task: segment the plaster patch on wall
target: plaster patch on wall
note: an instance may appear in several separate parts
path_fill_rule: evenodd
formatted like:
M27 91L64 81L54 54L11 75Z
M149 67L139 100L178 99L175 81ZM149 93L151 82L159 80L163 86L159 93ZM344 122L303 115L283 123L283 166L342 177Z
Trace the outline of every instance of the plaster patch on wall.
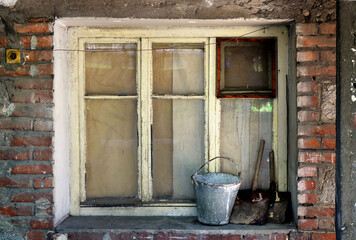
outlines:
M36 75L38 71L37 67L35 65L31 65L30 68L30 69L29 73L32 77Z
M14 104L10 102L12 95L10 92L9 87L6 83L2 82L0 82L0 116L11 116L15 108Z
M328 85L323 89L322 96L322 102L321 106L322 112L322 120L327 122L334 121L335 121L336 117L336 85Z
M18 0L0 0L0 5L3 6L8 7L12 7L16 4Z
M37 43L37 37L36 36L32 36L31 39L31 50L32 50L36 49Z
M323 169L319 169L318 180L319 185L318 188L319 201L322 203L335 203L335 168L333 167Z

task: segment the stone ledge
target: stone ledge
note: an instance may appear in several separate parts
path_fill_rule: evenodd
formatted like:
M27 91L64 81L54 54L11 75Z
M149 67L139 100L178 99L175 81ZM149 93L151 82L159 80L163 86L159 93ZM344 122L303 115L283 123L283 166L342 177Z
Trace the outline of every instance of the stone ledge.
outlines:
M217 234L226 235L231 234L248 235L271 234L275 233L282 234L288 234L293 231L296 231L296 227L292 223L280 225L276 224L267 224L262 226L246 225L239 225L231 224L220 226L212 226L200 224L195 217L150 217L106 216L71 216L66 219L56 227L56 232L61 233L85 232L86 233L103 233L108 232L112 233L133 232L142 232L153 233L164 232L184 234Z

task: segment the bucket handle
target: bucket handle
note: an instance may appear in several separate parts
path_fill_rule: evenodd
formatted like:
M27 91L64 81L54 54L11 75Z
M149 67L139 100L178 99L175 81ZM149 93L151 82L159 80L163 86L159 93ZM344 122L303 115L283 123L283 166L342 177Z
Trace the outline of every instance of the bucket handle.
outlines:
M236 175L238 175L238 167L236 163L232 160L230 158L218 156L219 157L215 157L204 163L192 176L192 178L196 176L198 172L208 164L214 160L219 158L228 160L230 161L235 165L236 169Z

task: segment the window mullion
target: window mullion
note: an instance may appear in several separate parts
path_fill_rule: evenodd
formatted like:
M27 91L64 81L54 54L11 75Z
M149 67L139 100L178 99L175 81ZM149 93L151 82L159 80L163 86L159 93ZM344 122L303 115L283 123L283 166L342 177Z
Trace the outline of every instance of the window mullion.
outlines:
M209 68L208 77L209 81L208 82L208 106L209 112L208 110L209 125L208 129L209 133L209 159L219 155L219 148L220 144L219 139L219 130L218 132L220 121L220 114L217 110L218 99L216 97L216 38L209 38L208 64ZM214 164L209 164L209 172L215 172L219 170L219 160L212 163Z
M151 75L151 71L152 55L151 51L147 51L147 49L150 49L150 43L148 38L141 38L141 74L140 95L141 115L142 113L141 122L141 132L142 136L141 141L141 191L142 202L149 202L152 198L152 186L151 163L151 113L152 109L151 104L151 94L152 90L151 83L152 82Z

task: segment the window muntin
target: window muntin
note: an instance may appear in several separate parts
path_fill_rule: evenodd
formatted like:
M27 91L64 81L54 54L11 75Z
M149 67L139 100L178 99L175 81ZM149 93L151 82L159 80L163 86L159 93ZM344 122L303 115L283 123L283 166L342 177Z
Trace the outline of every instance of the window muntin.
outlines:
M137 61L138 70L136 76L141 81L137 81L138 89L144 89L139 96L105 96L104 99L129 98L137 99L139 106L143 109L138 115L138 122L139 142L147 142L151 145L150 132L151 120L145 120L140 114L152 116L149 102L164 96L160 94L152 94L151 84L152 78L152 70L150 61L152 61L152 52L143 50L152 48L151 41L161 39L157 42L185 42L204 42L206 48L204 50L205 82L204 86L205 90L204 96L189 95L182 95L178 96L163 94L172 99L183 99L187 97L194 99L205 99L204 104L205 118L204 127L206 136L204 140L205 152L205 160L220 154L220 128L221 102L216 97L216 45L215 36L227 37L245 35L247 31L253 37L278 37L278 79L282 79L278 84L279 94L273 101L273 147L275 151L278 168L277 175L280 190L286 191L286 126L285 81L287 72L288 40L287 29L283 27L271 27L262 32L255 32L257 27L228 27L224 28L214 27L207 29L190 29L186 28L158 29L142 29L138 30L126 29L113 30L93 29L73 29L73 36L70 41L74 49L85 49L85 43L138 42L140 36L145 36L137 46L138 52L146 61ZM114 204L109 207L105 204L99 208L92 205L80 205L85 199L85 172L85 157L82 151L83 141L83 118L77 119L73 114L71 120L74 130L72 136L72 154L71 164L72 168L71 203L71 214L76 215L163 215L179 216L196 215L195 206L187 203L160 203L148 202L152 197L152 176L150 176L151 168L151 157L147 147L141 146L138 150L138 157L139 187L138 194L143 200L140 206L133 208L129 208ZM72 99L79 99L86 94L78 87L83 85L84 74L80 71L72 71L72 84L71 91ZM84 51L80 52L72 52L73 69L82 69L84 60ZM84 108L80 100L71 102L72 112L82 113ZM219 161L209 166L209 171L219 171ZM187 32L196 38L185 38ZM95 99L99 96L87 96L85 98ZM123 38L112 38L114 33ZM199 36L210 37L204 39L199 41ZM78 125L78 132L74 129ZM170 38L160 39L168 36ZM77 151L81 152L78 156ZM141 169L149 169L144 171Z

